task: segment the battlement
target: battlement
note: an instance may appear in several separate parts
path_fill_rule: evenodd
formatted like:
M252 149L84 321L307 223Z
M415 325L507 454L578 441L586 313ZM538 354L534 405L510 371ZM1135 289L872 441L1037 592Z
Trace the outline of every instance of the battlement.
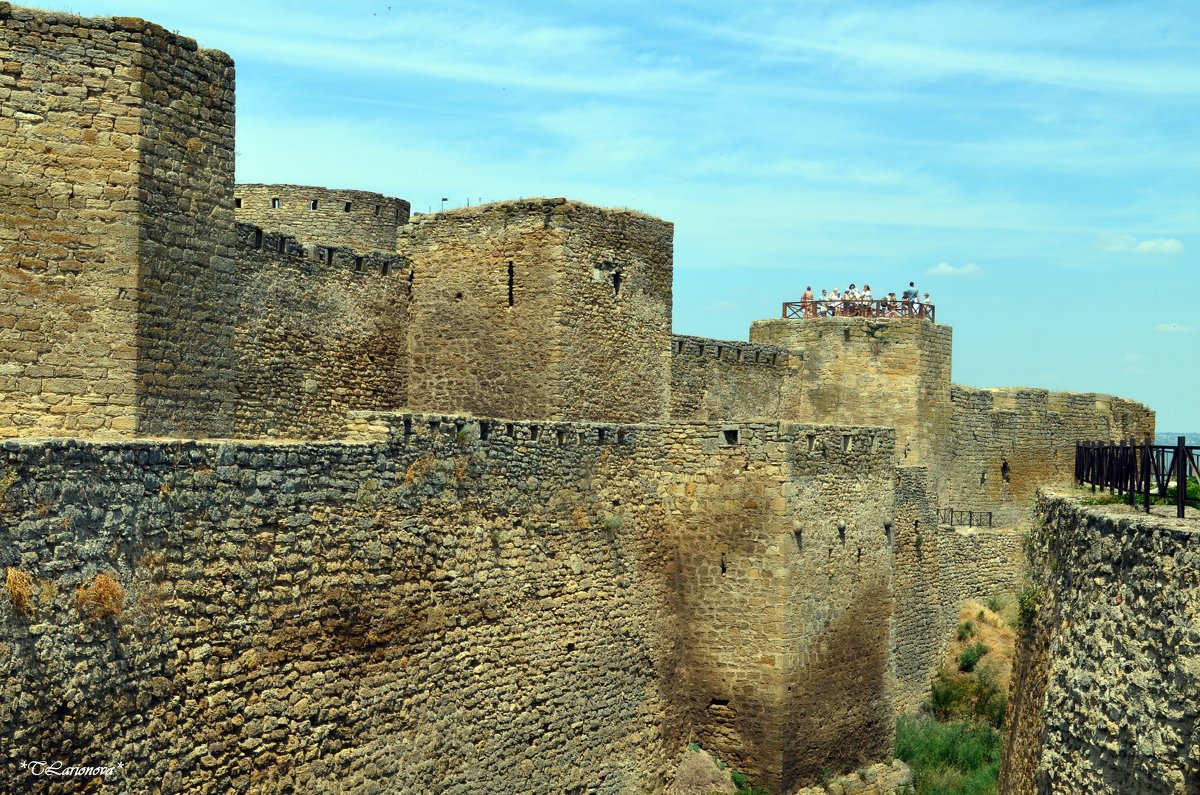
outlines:
M409 201L367 191L335 189L313 186L253 184L239 184L234 187L234 203L237 220L264 228L282 231L305 243L319 242L366 251L395 251L397 229L408 222L410 211Z
M760 365L770 367L785 366L789 353L787 349L776 346L736 341L721 340L674 334L672 351L674 356L705 358L711 358L723 363Z
M305 272L312 275L325 268L333 268L347 270L362 277L395 278L407 278L408 262L400 256L381 251L362 251L346 246L318 243L304 244L283 232L268 232L252 224L237 222L236 227L236 243L239 249L260 252L255 256L262 257L278 255L282 262L289 262L302 267Z

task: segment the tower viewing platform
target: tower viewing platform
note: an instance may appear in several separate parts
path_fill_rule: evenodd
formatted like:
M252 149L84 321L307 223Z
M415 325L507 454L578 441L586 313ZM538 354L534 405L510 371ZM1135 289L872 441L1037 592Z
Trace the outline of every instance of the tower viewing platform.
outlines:
M783 302L782 307L782 318L787 319L810 319L832 317L922 318L935 322L935 306L930 303L908 300L879 299L875 300L847 299L837 300L816 300Z

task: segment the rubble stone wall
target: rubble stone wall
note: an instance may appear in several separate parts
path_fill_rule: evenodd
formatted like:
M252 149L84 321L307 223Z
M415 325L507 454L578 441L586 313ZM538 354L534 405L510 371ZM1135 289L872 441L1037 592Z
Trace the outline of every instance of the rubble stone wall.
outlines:
M287 236L239 223L236 268L238 303L234 343L238 360L235 436L242 438L284 437L297 438L337 437L343 435L348 410L398 410L406 405L408 364L407 327L409 282L406 262L395 254L360 252L336 246L303 246Z
M792 375L787 365L789 354L785 349L770 346L681 335L674 335L672 341L670 413L673 419L707 421L764 419L779 417L780 395L784 380Z
M1195 696L1200 683L1200 637L1194 619L1200 607L1200 538L1193 519L1175 520L1173 507L1157 507L1149 518L1124 505L1084 507L1073 498L1052 496L1038 500L1039 522L1031 538L1036 601L1017 656L999 790L1007 795L1068 792L1174 794L1194 791L1200 782L1200 712Z

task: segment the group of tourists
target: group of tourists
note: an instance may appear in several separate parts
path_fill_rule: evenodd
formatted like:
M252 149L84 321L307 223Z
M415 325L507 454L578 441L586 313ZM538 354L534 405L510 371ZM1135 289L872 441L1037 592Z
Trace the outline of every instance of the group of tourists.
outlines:
M801 299L801 308L804 317L864 316L875 317L925 317L930 314L932 305L928 291L922 296L912 281L898 298L895 291L880 299L875 299L869 284L864 284L860 291L853 282L841 293L836 287L830 291L822 290L819 298L815 297L811 286L807 287Z

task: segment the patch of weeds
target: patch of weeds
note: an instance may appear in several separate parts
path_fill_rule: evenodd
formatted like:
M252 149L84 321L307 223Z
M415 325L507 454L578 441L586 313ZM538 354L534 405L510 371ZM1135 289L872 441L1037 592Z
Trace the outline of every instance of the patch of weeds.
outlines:
M16 612L27 617L31 617L36 613L32 599L33 581L31 575L13 567L6 567L5 589Z
M406 468L404 478L405 484L412 484L419 480L423 479L434 467L434 458L430 455L426 454L416 459Z
M942 721L963 720L975 722L983 721L996 728L1002 727L1008 698L999 686L997 674L989 667L984 666L977 669L974 676L961 676L944 669L939 671L931 685L930 710L937 719Z
M966 621L959 624L957 631L957 636L959 641L964 641L978 634L972 621Z
M963 650L958 659L959 670L966 673L974 671L979 660L990 651L988 646L980 641Z
M1018 602L1018 618L1021 627L1028 627L1036 617L1041 601L1041 593L1039 588L1031 583L1026 585L1017 598Z
M112 575L103 572L79 587L76 592L76 608L80 615L93 621L98 621L111 618L115 619L121 615L124 605L125 591Z
M463 427L456 432L455 437L455 441L457 444L464 445L471 441L472 435L469 429L465 427Z
M733 771L730 775L731 779L737 788L737 795L769 795L768 791L762 788L752 785L746 775L739 771Z
M692 742L686 746L688 751L693 752L699 752L701 749L698 743Z
M8 492L17 480L17 472L15 467L8 467L0 476L0 504L3 504Z
M604 528L610 532L615 532L621 529L624 523L623 517L619 514L606 514L603 521Z
M996 792L996 782L1000 765L1001 733L989 725L958 722L942 724L927 717L904 717L897 722L897 737L896 756L911 766L913 771L915 792L919 795L989 795Z

